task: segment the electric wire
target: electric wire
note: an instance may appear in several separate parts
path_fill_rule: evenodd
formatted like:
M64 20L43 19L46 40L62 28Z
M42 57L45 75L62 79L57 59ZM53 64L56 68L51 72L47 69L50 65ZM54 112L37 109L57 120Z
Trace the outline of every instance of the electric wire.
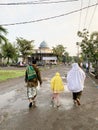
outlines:
M83 0L81 0L80 7L81 9L79 19L79 24L77 32L80 31L81 22L82 10L83 4ZM80 43L78 42L76 43L77 47L77 55L79 58L80 52Z
M78 32L80 30L81 22L82 10L83 4L83 0L81 0L81 9L79 19L79 23Z
M0 5L4 5L2 6L7 5L25 5L38 4L54 4L59 3L70 2L79 1L77 0L68 0L64 1L54 1L42 2L38 2L34 1L36 2L33 1L29 2L25 2L13 3L0 3Z
M90 3L90 0L89 0L88 5L86 12L86 14L84 20L84 30L86 28L86 24L88 12L89 7Z
M89 6L85 7L84 7L80 9L76 10L63 14L55 16L48 17L40 19L29 21L21 22L6 24L8 23L2 24L0 26L7 26L16 25L25 24L37 22L48 20L57 18L61 17L72 14L78 12L82 10L84 10L88 8L94 7L94 6L98 5L98 3L91 5L88 7Z
M97 4L96 4L94 9L93 12L92 16L91 17L90 22L88 26L88 31L92 23L95 13L97 8ZM98 4L98 0L97 0L97 2Z

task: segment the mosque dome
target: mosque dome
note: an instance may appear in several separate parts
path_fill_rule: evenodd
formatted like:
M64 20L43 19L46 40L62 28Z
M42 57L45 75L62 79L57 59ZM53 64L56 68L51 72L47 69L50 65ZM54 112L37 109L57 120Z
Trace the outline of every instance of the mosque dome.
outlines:
M45 41L42 41L39 48L49 48L48 45Z

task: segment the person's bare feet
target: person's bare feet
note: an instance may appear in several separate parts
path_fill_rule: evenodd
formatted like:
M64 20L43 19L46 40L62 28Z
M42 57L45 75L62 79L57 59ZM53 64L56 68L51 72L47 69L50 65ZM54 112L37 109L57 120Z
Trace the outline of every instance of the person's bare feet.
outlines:
M82 105L80 103L80 101L77 97L77 101L76 99L78 105Z

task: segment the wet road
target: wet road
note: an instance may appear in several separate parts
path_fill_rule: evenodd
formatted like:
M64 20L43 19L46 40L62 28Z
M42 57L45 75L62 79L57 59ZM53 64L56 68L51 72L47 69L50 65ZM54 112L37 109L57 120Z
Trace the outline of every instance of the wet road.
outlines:
M98 92L97 83L94 81L89 77L86 78L85 84L85 88L83 92L83 94L81 98L81 106L74 106L73 104L72 97L71 93L67 90L66 82L66 78L65 75L66 75L69 68L62 65L61 66L50 68L52 69L45 69L42 73L43 84L41 88L39 89L38 87L38 95L36 101L36 107L31 109L30 110L28 106L29 104L26 94L26 89L24 81L24 78L15 79L6 83L0 83L0 130L98 130ZM60 72L61 75L65 85L65 90L61 95L61 99L60 97L61 103L61 107L57 108L52 107L51 102L51 93L52 95L50 88L50 80L54 75L56 71Z

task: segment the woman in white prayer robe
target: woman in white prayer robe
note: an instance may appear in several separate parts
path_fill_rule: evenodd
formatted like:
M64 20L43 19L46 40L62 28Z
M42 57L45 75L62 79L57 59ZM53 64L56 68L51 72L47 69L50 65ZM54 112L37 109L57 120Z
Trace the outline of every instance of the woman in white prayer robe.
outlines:
M80 105L80 97L81 97L84 86L84 82L86 77L85 72L79 67L78 63L73 63L72 65L72 69L68 72L67 77L67 86L70 92L71 91L73 95L73 99L75 105L76 104Z

